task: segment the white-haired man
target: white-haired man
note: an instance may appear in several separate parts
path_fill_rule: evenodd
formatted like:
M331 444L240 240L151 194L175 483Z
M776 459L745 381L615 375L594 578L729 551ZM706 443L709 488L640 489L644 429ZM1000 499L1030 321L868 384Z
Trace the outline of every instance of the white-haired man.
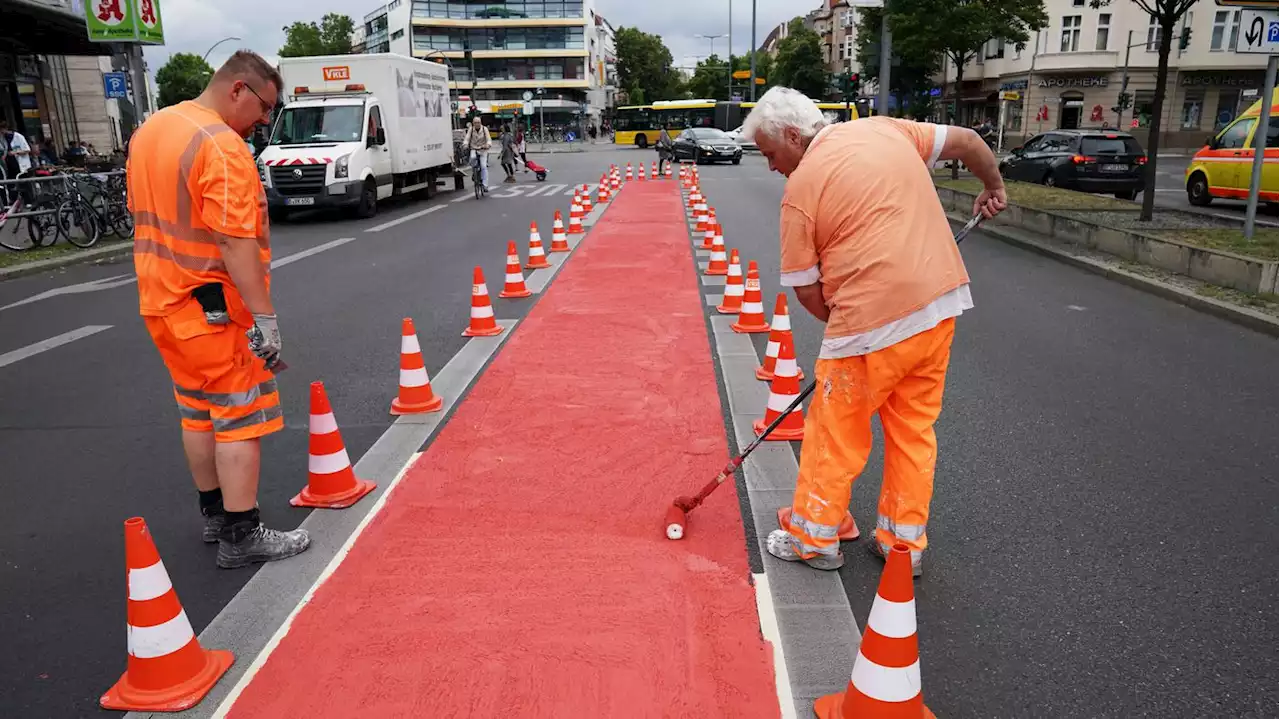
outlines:
M815 372L818 385L807 415L799 474L789 525L770 534L766 547L778 558L832 571L843 565L837 531L848 510L852 483L864 468L871 449L871 418L880 413L886 448L876 530L868 548L882 557L891 545L903 543L911 549L914 575L920 576L937 449L933 426L940 412L956 317L972 306L968 276L932 182L931 167L940 160L961 160L985 186L973 209L989 218L1003 210L1007 199L996 161L986 144L970 129L880 117L828 125L813 101L795 90L776 86L762 97L743 126L774 170L788 177L780 215L781 284L792 287L800 304L827 326Z

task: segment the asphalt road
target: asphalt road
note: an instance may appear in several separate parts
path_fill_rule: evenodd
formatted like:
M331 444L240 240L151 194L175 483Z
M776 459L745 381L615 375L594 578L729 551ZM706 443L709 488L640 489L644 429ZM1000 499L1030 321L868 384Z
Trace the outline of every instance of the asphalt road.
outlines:
M200 542L201 519L179 442L177 415L167 374L139 319L131 259L107 265L79 267L0 283L0 309L53 290L100 280L108 289L59 295L0 310L0 355L89 325L111 328L0 367L0 449L8 498L0 504L0 631L8 647L0 661L0 716L59 717L109 716L96 708L98 696L118 678L125 665L122 521L137 514L146 518L177 591L197 634L252 576L253 570L216 570L214 546ZM434 375L463 345L470 303L472 266L482 265L499 319L518 319L533 300L500 300L507 240L515 240L525 257L529 223L537 220L547 247L555 209L568 213L570 185L598 180L609 153L590 152L539 157L553 172L545 184L521 172L517 186L501 185L497 162L491 168L494 193L479 202L469 193L445 193L431 200L388 203L376 219L361 221L323 214L272 227L273 255L277 260L345 238L355 238L273 270L273 296L279 315L289 369L278 377L288 427L265 441L260 504L266 524L291 529L307 515L287 501L306 484L308 385L323 380L351 458L355 461L390 426L389 404L397 390L401 317L414 318L428 371ZM376 232L379 225L435 207L440 209Z
M963 245L976 307L959 320L944 412L938 427L940 449L925 578L918 585L917 603L926 701L939 716L1239 717L1274 716L1277 702L1277 402L1277 341L1270 338L999 242L976 231ZM703 167L703 185L725 227L726 245L759 262L766 305L779 291L776 229L783 179L769 175L762 159L750 155L741 166ZM841 574L859 625L866 621L882 565L858 543L846 546L847 563ZM882 457L877 429L877 450L853 493L852 512L864 531L874 525ZM801 366L810 372L823 328L793 301L791 309Z

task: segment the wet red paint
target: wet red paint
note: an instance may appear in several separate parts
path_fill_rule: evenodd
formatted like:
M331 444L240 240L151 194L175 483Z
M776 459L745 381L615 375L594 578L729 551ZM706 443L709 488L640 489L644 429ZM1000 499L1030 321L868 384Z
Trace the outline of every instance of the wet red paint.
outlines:
M699 289L674 182L628 185L400 485L336 572L320 589L236 703L231 717L779 717L769 650L761 639L734 486L723 487L691 517L686 540L665 540L662 519L674 495L692 493L722 467L728 453Z

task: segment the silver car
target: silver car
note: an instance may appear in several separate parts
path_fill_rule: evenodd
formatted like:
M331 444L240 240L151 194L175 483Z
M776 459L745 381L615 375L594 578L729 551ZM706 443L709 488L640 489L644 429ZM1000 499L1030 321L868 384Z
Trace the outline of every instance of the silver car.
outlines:
M744 127L740 126L732 130L725 133L734 140L739 146L745 150L759 151L757 145L751 140L744 136L742 131Z

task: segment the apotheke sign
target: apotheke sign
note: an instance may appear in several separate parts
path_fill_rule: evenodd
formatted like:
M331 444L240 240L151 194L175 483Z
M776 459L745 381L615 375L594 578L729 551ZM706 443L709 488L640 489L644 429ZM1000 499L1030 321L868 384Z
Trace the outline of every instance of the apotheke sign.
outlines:
M1042 77L1038 83L1039 87L1052 88L1072 88L1079 87L1083 88L1092 87L1107 87L1110 79L1106 76L1088 76L1078 77Z
M1187 86L1195 86L1199 85L1208 86L1249 87L1255 87L1261 84L1262 77L1253 77L1233 75L1195 75L1183 74L1180 85Z

